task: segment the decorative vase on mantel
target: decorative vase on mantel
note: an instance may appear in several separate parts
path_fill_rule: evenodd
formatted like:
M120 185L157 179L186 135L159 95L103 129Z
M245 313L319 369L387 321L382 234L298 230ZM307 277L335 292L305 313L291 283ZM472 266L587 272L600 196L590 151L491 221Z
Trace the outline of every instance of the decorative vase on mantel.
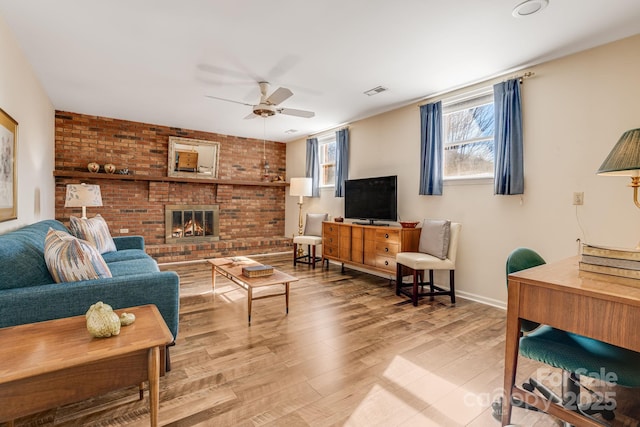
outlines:
M104 169L106 173L112 174L115 173L116 169L116 167L114 164L108 163L104 165Z
M93 173L97 173L99 171L100 167L98 163L94 162L90 162L87 166L88 170Z

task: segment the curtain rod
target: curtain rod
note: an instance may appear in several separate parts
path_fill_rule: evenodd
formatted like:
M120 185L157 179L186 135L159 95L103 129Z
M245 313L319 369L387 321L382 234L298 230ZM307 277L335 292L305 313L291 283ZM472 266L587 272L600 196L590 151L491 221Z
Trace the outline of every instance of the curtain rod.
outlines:
M438 98L442 98L446 95L454 91L463 90L468 87L478 85L492 80L497 77L493 77L482 81L478 81L474 83L468 85L450 89L437 93L427 96L418 102L424 101L428 99ZM522 85L524 79L530 78L535 76L535 72L530 71L526 71L525 73L519 74L514 75L502 81L514 79L519 79L519 81ZM420 107L428 103L421 103L417 105Z
M536 75L535 74L535 73L531 71L528 71L520 75L516 75L507 79L502 81L504 81L514 79L518 79L520 84L522 84L524 79L530 78Z
M316 137L320 137L324 136L332 131L334 131L344 129L348 129L349 127L349 123L329 128L313 134L310 134L306 137L309 138Z

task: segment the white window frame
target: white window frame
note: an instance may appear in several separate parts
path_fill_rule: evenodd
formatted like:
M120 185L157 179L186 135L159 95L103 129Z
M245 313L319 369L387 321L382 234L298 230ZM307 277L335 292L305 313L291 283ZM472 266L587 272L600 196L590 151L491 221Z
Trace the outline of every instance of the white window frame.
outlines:
M493 98L493 87L484 87L442 100L442 114L443 118L442 123L442 136L443 140L442 167L444 172L445 150L452 145L459 145L460 141L450 143L447 139L447 134L444 128L446 115L466 109L472 108L487 104L487 98L490 98L490 103L494 103ZM444 184L458 184L462 183L475 184L479 184L493 182L494 172L492 169L491 173L486 173L474 175L452 176L443 176ZM490 139L487 137L482 137L468 140L464 143L471 143Z
M329 162L325 161L324 156L324 146L333 144L335 153L336 137L334 132L334 134L328 135L322 137L318 137L318 151L319 173L319 187L324 188L335 187L335 172L336 164L335 159L333 162ZM327 166L333 166L334 170L334 178L332 182L323 182L324 178L324 168Z

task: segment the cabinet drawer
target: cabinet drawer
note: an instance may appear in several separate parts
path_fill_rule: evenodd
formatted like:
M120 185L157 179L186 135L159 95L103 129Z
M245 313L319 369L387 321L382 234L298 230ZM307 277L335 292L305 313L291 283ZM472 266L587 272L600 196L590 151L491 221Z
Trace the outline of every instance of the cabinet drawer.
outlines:
M376 254L380 256L394 257L398 253L399 245L398 243L388 242L376 242Z
M339 253L338 246L333 246L323 245L322 247L323 255L326 256L334 257L338 257Z
M376 230L376 242L391 242L396 244L400 242L400 235L399 230L392 230L389 229L385 230Z
M329 223L324 223L323 226L323 231L324 235L337 237L339 232L339 226L335 224Z
M396 262L395 257L376 256L376 267L378 268L387 270L392 273L395 273L396 269Z
M324 233L322 243L324 245L332 246L336 246L337 247L339 243L339 239L337 235L334 236L332 235Z

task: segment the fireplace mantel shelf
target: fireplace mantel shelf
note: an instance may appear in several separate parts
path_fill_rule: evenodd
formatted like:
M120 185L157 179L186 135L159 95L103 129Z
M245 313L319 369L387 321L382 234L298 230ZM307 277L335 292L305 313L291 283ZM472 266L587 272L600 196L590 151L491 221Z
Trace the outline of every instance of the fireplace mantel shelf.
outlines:
M124 180L128 181L167 182L178 182L202 184L240 185L245 186L262 186L285 187L288 183L281 181L272 182L239 180L227 179L208 179L186 178L162 176L163 177L140 175L129 175L85 172L60 170L53 170L53 177L67 178L90 179Z

